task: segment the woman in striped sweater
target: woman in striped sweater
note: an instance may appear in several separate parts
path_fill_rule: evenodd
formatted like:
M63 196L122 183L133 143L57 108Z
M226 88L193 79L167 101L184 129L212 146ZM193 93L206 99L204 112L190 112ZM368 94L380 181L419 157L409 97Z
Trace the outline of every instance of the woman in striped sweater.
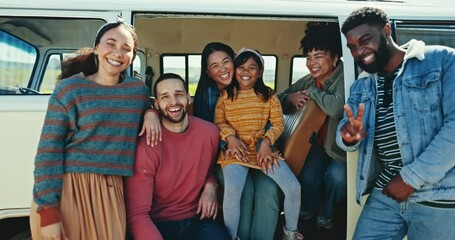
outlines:
M235 72L235 77L232 81L222 92L218 100L215 111L215 123L220 131L221 139L227 142L227 150L221 153L218 162L223 168L225 187L223 204L224 222L232 238L237 239L240 210L240 199L249 169L262 170L267 176L274 180L283 191L285 196L284 204L285 220L283 239L289 240L302 239L302 235L297 232L297 228L300 206L300 185L294 175L280 155L270 148L284 130L284 124L280 102L273 90L265 85L262 78L264 67L264 61L261 55L255 50L244 48L239 51L234 60ZM269 122L271 124L270 128L266 127Z
M50 98L35 161L33 198L31 218L32 239L125 239L126 218L123 194L123 177L132 175L137 136L142 116L148 105L148 96L147 89L143 82L137 79L125 76L125 71L133 60L138 47L138 40L133 28L121 21L104 24L97 33L93 48L82 49L70 58L62 62L62 71L61 80Z

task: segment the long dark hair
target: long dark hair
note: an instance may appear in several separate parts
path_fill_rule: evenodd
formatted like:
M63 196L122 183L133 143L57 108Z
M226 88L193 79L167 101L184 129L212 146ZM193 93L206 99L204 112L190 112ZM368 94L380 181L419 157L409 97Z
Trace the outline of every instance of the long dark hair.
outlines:
M98 71L98 62L97 57L94 52L94 49L100 42L101 37L108 31L117 27L122 26L132 35L134 41L133 54L133 61L136 54L138 47L138 38L132 26L126 23L122 20L118 20L117 22L107 23L100 27L96 35L93 48L86 47L78 50L73 54L63 60L61 64L61 69L62 73L58 77L59 80L70 77L74 75L82 72L86 76L94 74ZM121 73L123 79L125 76L125 71Z
M201 61L201 67L200 78L197 87L195 97L205 92L206 89L210 86L216 85L216 83L209 75L207 70L208 68L208 57L214 52L221 51L226 53L233 60L235 56L235 53L231 47L223 43L219 42L212 42L207 44L204 48L202 52Z
M240 53L235 57L234 64L235 69L244 64L248 59L252 58L257 63L259 67L263 72L264 66L259 56L260 53L257 50L255 54L253 51L256 50L248 50ZM263 80L263 73L257 80L254 86L254 90L256 94L262 98L265 103L273 94L273 90L270 87L266 86ZM237 97L236 93L239 89L239 83L235 76L230 84L225 88L229 98L233 101Z

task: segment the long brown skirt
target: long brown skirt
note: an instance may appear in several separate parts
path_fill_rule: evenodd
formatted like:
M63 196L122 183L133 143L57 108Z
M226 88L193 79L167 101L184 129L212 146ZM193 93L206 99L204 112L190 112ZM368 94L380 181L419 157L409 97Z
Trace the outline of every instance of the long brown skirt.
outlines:
M67 236L70 240L95 239L125 239L126 225L126 216L124 198L123 181L121 176L113 176L88 173L65 173L63 179L63 186L60 204L60 212L62 216L62 223ZM42 239L40 232L40 216L36 212L37 206L35 202L32 202L30 220L32 236L34 240Z

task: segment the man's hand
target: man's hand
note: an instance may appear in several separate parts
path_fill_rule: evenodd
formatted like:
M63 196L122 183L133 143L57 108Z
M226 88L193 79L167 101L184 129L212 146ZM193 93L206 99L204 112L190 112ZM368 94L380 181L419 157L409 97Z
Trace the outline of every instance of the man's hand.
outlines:
M304 91L300 91L287 95L287 96L285 100L288 104L292 104L297 110L303 107L306 102L306 101L310 99L310 97L308 94L307 90L302 90Z
M149 110L145 113L144 118L144 122L140 134L139 132L139 136L141 136L145 133L146 133L146 137L147 145L153 146L157 146L158 140L161 141L162 139L161 125L160 122L159 113L155 110Z
M356 117L354 118L352 110L348 104L344 105L344 109L348 118L348 122L342 127L340 131L343 141L348 144L354 144L354 143L363 139L366 137L366 132L364 128L363 120L363 116L365 109L363 102L359 105L359 109Z
M405 200L415 191L413 187L409 186L408 184L404 182L400 174L397 174L397 175L393 177L389 183L385 186L382 192L385 195L393 199L398 202L401 202Z
M65 239L63 240L68 240L65 231L61 222L59 222L47 226L41 227L41 237L45 240L60 240Z
M201 220L205 218L211 218L215 221L218 211L217 191L217 187L218 188L216 183L206 183L203 191L201 194L198 205L197 214L201 213L200 218Z

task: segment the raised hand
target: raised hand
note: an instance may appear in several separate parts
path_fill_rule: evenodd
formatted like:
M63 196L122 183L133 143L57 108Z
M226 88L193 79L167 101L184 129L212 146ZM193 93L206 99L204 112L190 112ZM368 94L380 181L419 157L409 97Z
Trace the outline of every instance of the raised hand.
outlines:
M344 142L347 144L352 144L365 138L367 134L364 128L363 120L364 110L365 112L365 107L363 103L359 104L359 109L356 117L353 116L353 112L349 105L344 105L344 109L348 118L348 122L341 128L340 132Z

